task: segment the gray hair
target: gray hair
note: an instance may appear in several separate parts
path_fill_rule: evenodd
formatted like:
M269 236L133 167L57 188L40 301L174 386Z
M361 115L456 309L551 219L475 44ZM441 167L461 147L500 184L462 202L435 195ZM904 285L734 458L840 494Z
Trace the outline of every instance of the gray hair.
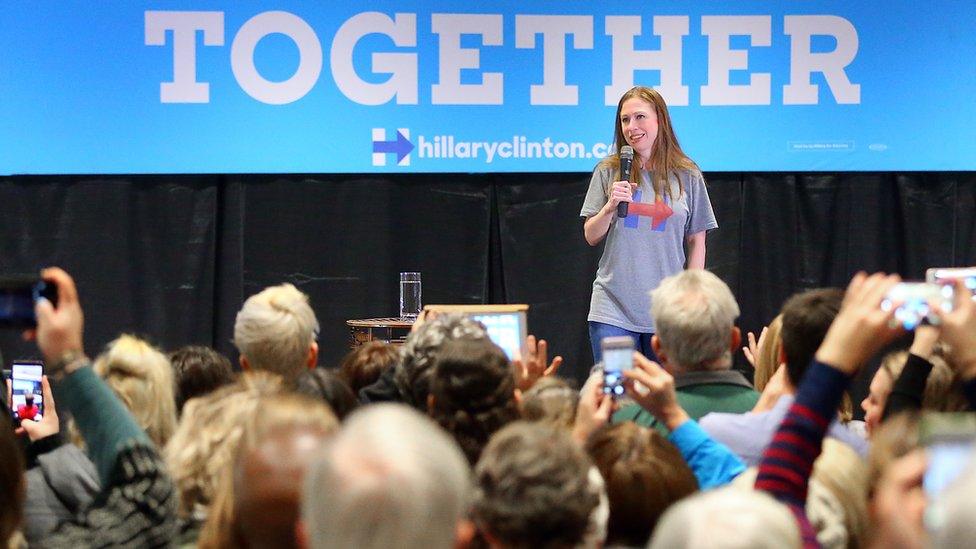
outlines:
M480 527L507 547L573 547L582 544L594 526L592 515L600 503L600 486L590 482L591 460L566 431L536 423L517 421L497 432L486 447L475 469L476 486L472 514Z
M658 287L651 292L652 307L651 311L661 346L667 353L669 361L687 370L727 369L731 364L730 335L740 311L735 299L727 285L715 275L705 270L690 269L664 279Z
M267 371L278 374L289 380L293 380L307 368L306 364L310 348L319 333L319 324L309 304L308 296L289 283L268 288L248 298L237 315L234 328L234 344L253 369Z
M377 404L351 414L333 442L327 443L324 454L308 471L305 482L302 513L312 549L356 547L365 549L393 547L424 549L453 546L457 523L467 511L470 495L470 470L466 460L454 441L425 416L405 406L396 404Z
M794 517L787 507L763 492L727 487L697 494L684 499L671 507L661 518L648 544L648 549L672 549L705 547L714 549L735 548L777 549L801 546L800 532Z
M483 324L464 315L456 313L440 315L433 319L424 323L407 337L402 348L402 358L399 364L395 366L394 380L403 401L424 412L427 410L427 397L429 393L434 355L445 341L463 339L488 339L488 334Z

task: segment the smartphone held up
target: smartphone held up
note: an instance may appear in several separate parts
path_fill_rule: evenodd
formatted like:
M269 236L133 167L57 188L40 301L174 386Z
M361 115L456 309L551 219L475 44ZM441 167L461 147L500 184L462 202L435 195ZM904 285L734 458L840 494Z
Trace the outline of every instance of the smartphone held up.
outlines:
M11 370L11 379L10 406L15 424L19 425L21 420L27 419L37 421L42 419L44 412L44 402L42 386L43 362L31 360L18 360L13 362Z
M976 267L964 268L931 268L927 270L925 282L902 282L892 288L881 303L881 308L886 311L894 310L894 321L906 330L913 331L919 324L926 323L937 326L939 319L934 308L946 313L953 311L956 289L956 281L962 281L962 285L969 296L976 301Z
M896 285L890 290L881 303L882 310L889 311L894 308L894 320L906 330L911 331L924 322L934 325L938 324L938 318L932 310L933 305L940 308L944 312L951 312L954 298L954 288L950 285L922 282L903 282Z
M603 392L615 399L622 397L625 393L623 372L632 369L633 365L634 340L628 336L612 336L601 339L601 343L603 367Z

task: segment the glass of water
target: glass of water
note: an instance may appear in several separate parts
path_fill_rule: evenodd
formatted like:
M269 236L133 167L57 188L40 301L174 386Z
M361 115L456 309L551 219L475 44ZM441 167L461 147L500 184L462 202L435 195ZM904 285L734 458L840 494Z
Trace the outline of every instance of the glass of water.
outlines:
M401 319L411 321L416 320L422 308L421 272L400 272L399 299L399 315Z

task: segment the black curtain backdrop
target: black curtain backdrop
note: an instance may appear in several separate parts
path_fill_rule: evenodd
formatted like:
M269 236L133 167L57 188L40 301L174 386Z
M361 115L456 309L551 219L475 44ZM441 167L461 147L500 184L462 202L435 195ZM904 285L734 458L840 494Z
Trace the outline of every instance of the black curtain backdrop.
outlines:
M0 273L34 272L44 265L61 265L76 277L86 313L86 346L92 355L122 331L143 335L167 350L190 343L208 344L236 359L231 341L234 317L244 298L269 285L290 281L308 294L321 324L321 363L332 367L348 349L346 320L395 315L400 270L422 271L424 303L529 303L529 331L550 341L551 348L566 358L563 375L580 380L592 365L586 326L591 281L602 249L585 245L579 212L590 174L551 174L56 176L0 177ZM710 196L720 227L708 235L706 265L730 285L740 304L742 332L757 331L773 317L789 294L808 288L844 285L857 270L898 272L905 278L920 279L929 266L966 266L976 264L976 173L706 173ZM36 349L11 331L0 331L0 347L6 360L36 355Z

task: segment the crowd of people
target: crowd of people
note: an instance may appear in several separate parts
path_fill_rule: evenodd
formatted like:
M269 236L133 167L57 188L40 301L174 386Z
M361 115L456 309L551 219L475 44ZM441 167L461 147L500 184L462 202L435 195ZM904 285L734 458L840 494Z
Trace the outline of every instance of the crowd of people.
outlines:
M123 334L92 360L83 342L84 315L73 279L55 267L42 275L59 289L57 306L40 299L33 336L45 361L43 417L0 430L0 542L8 546L347 547L955 547L969 540L976 516L966 497L976 475L971 466L939 493L922 480L943 464L924 448L929 413L976 410L976 305L961 285L951 312L937 311L939 324L918 327L910 349L885 356L864 402L865 424L852 421L847 386L869 359L904 332L880 303L898 277L857 274L846 289L814 289L792 296L758 340L749 333L746 355L755 366L756 387L732 367L732 355L740 350L738 307L726 284L708 271L692 269L664 279L653 297L656 330L650 341L656 362L635 351L623 399L605 394L599 363L581 389L557 375L561 357L549 361L547 343L529 336L521 359L510 361L479 323L462 315L421 316L402 348L376 341L355 349L336 368L319 365L316 317L305 295L289 283L268 288L245 301L234 326L239 368L211 348L187 347L166 354L139 338Z

